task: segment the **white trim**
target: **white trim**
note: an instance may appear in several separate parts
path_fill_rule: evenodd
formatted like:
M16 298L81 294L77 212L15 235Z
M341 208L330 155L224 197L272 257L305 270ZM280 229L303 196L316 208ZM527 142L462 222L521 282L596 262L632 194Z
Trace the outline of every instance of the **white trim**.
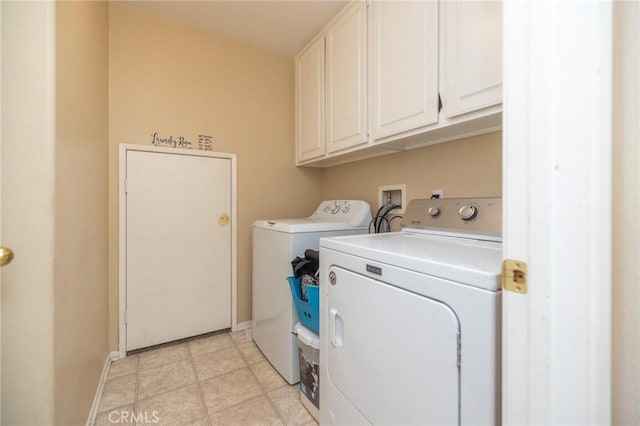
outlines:
M125 323L126 301L126 225L126 195L125 191L127 151L135 151L154 152L181 155L199 156L215 158L225 158L231 160L231 225L231 330L237 330L237 319L237 159L235 154L217 152L154 146L150 145L129 144L121 143L119 147L119 256L119 282L118 286L119 292L119 352L119 357L123 359L126 355L126 327Z
M250 329L252 326L252 321L244 321L246 322L238 323L236 327L236 328L231 331L237 331L246 329Z
M246 336L248 340L253 340L252 331L252 321L247 321L245 322L239 323L234 331L237 331L244 330L245 336Z
M126 145L120 144L119 151L119 184L118 188L119 194L119 219L118 223L119 235L118 241L119 247L119 275L118 286L119 328L118 341L119 357L123 359L126 355L126 326L125 322L126 302L126 229L123 224L126 223L126 194L125 190L126 172Z
M231 161L231 244L231 326L232 330L237 329L237 158L235 154L228 154Z
M0 31L0 129L2 128L2 101L2 71L2 31ZM1 303L0 304L0 414L2 413L2 397L1 399L2 391L1 381L2 375L2 355L2 340L1 336L2 324L1 320L2 316ZM0 223L1 223L2 203L1 204L2 194L1 176L2 154L2 131L0 130ZM0 22L2 22L2 2L0 2ZM2 293L2 287L1 272L0 275L0 296ZM0 245L2 242L1 233L1 226L0 229ZM2 423L2 416L0 415L0 426Z
M91 408L87 421L86 426L93 426L96 418L101 400L102 394L104 389L105 383L109 373L111 363L119 358L119 355L117 351L113 351L108 354L105 361L102 372L97 388Z
M611 420L611 178L611 70L612 46L611 1L591 2L545 2L527 0L504 3L504 145L503 152L504 256L528 263L528 293L524 295L505 291L503 297L503 333L502 422L509 425L552 424L609 424Z

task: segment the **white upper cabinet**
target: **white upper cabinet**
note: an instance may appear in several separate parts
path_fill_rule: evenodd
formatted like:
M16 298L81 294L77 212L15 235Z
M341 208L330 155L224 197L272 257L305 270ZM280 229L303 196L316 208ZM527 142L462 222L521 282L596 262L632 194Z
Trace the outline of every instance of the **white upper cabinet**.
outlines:
M502 5L501 1L415 0L360 0L349 3L310 45L296 57L296 158L299 165L329 166L355 160L500 130L502 93Z
M368 124L367 115L367 11L364 3L356 3L348 9L326 32L326 100L327 104L326 115L326 147L328 154L368 142L367 129Z
M322 36L297 58L296 64L296 150L298 162L304 161L323 156L325 152L325 40Z
M371 109L372 135L374 140L438 122L438 3L433 1L372 1L371 6L371 64L372 98Z
M442 39L442 56L443 62L441 67L443 112L447 118L495 105L502 102L502 3L498 1L445 1L440 3L442 23L441 35Z

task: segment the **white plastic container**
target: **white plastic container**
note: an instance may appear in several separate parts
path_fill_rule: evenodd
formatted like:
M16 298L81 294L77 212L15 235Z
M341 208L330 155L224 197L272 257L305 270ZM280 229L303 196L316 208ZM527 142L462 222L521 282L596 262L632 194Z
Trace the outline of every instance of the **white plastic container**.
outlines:
M319 336L299 323L297 323L294 328L297 338L300 373L300 382L301 402L314 418L319 422L320 387L319 380L320 373L319 364L319 349L320 345Z

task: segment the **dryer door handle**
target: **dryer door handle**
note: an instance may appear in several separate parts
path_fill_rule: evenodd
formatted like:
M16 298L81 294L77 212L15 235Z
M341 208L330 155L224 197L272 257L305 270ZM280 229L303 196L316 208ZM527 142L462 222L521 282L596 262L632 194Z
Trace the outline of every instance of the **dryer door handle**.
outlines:
M343 331L344 325L342 317L335 308L331 308L330 313L331 325L330 323L331 337L330 335L332 345L337 348L343 346Z

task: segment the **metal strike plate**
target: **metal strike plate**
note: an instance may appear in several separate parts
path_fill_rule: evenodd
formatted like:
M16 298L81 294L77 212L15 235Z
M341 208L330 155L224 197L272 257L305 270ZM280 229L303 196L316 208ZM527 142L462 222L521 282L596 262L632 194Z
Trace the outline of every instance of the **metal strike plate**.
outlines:
M502 268L502 286L505 290L523 294L527 294L527 265L524 261L507 259L503 261Z

